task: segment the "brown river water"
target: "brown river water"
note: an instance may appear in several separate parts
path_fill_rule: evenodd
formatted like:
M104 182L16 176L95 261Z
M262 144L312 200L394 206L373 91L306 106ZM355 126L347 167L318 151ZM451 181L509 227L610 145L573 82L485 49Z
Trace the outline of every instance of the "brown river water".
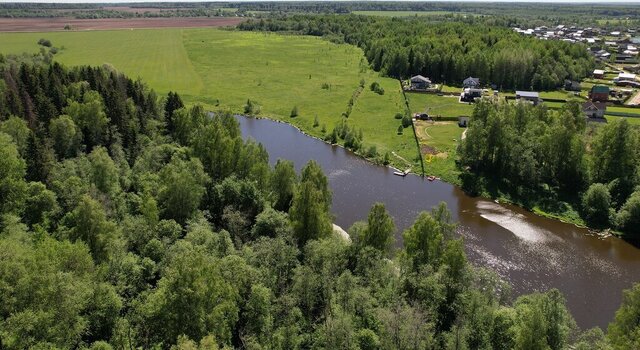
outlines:
M330 145L305 135L290 125L269 120L238 117L244 137L250 137L263 144L269 153L272 164L279 158L293 160L298 170L309 160L314 159L321 165L328 178L333 194L332 210L337 224L347 230L355 221L365 220L372 203L383 202L395 221L397 229L396 240L401 241L401 232L413 223L419 212L428 210L442 201L446 202L459 226L458 232L464 239L468 258L474 264L491 268L512 285L515 295L556 288L564 293L569 308L580 327L585 329L595 326L606 328L620 304L623 290L640 280L640 249L616 237L601 238L585 229L538 216L520 208L469 196L453 185L439 181L430 182L418 176L409 175L404 178L394 175L392 169L372 164L339 147Z

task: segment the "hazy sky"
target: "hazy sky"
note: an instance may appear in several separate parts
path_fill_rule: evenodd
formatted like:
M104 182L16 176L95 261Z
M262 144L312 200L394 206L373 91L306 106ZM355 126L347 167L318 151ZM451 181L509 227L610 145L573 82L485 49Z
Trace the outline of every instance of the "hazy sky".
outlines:
M517 2L524 3L528 2L533 3L578 3L601 4L612 4L629 3L640 4L640 0L616 0L612 1L602 0L467 0L461 2ZM127 1L119 0L0 0L0 3L38 2L41 3L45 2L48 3L98 3L137 2L203 2L200 0L168 0L164 1L152 0L131 0ZM282 0L227 0L228 2L247 1L284 1ZM437 1L452 1L459 2L461 1L449 0L434 0ZM223 0L212 0L215 1L225 1ZM301 1L299 0L288 0L291 1ZM412 0L401 0L404 1L414 1ZM419 2L424 0L415 0ZM315 2L319 0L311 0Z

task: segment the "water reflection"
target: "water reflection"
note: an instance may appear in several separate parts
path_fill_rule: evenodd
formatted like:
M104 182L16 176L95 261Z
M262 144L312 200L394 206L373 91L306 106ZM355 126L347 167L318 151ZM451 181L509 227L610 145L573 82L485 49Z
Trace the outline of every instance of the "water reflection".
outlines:
M511 283L516 294L558 288L565 294L568 304L579 326L586 328L594 326L606 327L620 303L622 289L627 288L640 279L640 250L617 238L602 238L574 226L539 217L519 208L467 196L457 187L439 181L429 182L417 176L398 177L388 168L373 165L339 147L331 146L302 134L290 125L271 121L239 117L243 135L256 139L266 147L273 163L279 158L293 160L298 170L310 159L316 159L328 176L334 199L332 209L336 223L346 229L357 220L365 219L372 203L383 202L393 217L398 228L397 243L401 245L401 232L414 221L419 212L428 210L442 201L447 203L455 220L459 222L459 233L464 239L468 257L475 264L490 267Z

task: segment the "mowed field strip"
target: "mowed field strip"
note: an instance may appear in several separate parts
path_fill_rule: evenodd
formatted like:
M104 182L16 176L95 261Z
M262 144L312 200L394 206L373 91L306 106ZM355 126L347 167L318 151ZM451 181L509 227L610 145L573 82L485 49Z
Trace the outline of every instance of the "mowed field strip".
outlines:
M177 91L188 104L200 103L209 109L228 109L240 114L248 98L260 105L260 115L294 124L313 136L322 137L322 125L328 133L340 121L349 101L364 78L365 87L355 102L347 123L363 131L365 147L375 145L379 153L394 151L410 161L418 160L418 151L410 128L401 135L396 134L400 121L394 118L395 113L404 113L404 103L399 83L393 79L382 77L368 67L361 49L354 46L334 44L317 37L280 35L276 34L232 31L207 28L191 29L151 29L69 32L23 33L0 33L0 54L36 52L40 49L36 42L41 38L50 39L55 47L62 49L54 58L65 65L97 65L108 64L132 77L140 77L160 94L164 95L169 91ZM386 90L382 96L372 92L368 87L375 80ZM294 106L298 108L299 116L291 119L290 114ZM320 126L312 127L316 117Z

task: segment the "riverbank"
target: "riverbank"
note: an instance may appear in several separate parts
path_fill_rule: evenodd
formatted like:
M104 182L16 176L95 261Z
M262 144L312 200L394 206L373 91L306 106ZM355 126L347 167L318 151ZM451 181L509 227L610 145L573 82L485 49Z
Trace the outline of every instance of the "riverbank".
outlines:
M397 229L395 237L397 246L402 245L402 232L412 225L419 213L445 202L451 211L453 220L459 222L458 235L464 239L467 259L476 265L490 267L512 285L514 295L557 288L567 295L568 304L581 328L589 328L595 326L606 327L620 303L620 291L631 286L634 281L640 280L640 250L622 240L613 237L603 238L585 229L540 216L518 207L466 195L460 188L443 181L430 181L412 174L402 178L393 174L388 167L377 166L340 147L332 147L318 139L307 136L288 123L278 123L270 119L238 118L243 136L260 142L270 154L272 165L279 158L292 160L298 170L311 159L317 161L327 175L333 195L332 212L335 224L345 228L367 217L370 207L377 202L382 202L394 220Z
M504 204L513 205L523 209L537 216L572 225L578 228L587 229L600 237L611 235L624 239L624 235L617 231L609 229L605 230L590 227L582 218L577 208L579 204L579 198L553 200L546 203L525 201L498 189L499 186L493 185L493 189L484 188L475 196ZM449 158L435 158L429 163L425 159L425 176L434 175L441 181L460 188L468 195L473 196L471 192L465 189L461 176L462 172L455 163L456 150L451 148ZM311 134L294 124L267 116L242 116L249 118L262 119L289 125L303 135L320 141L326 144L339 147L375 165L388 167L394 171L404 172L406 168L405 160L400 157L389 164L383 164L377 159L373 159L360 152L355 152L339 144L333 144L322 138ZM413 167L410 172L415 175L421 176L421 168ZM455 171L450 170L455 166ZM412 124L412 128L416 127Z

